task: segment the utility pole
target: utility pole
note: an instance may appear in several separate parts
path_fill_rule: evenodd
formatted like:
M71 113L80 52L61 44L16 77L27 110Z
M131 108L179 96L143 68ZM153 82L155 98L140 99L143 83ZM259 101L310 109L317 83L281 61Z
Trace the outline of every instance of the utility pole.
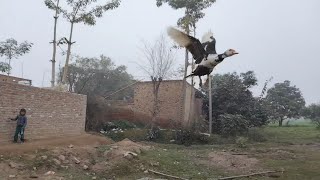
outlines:
M209 94L208 92L209 96L209 134L212 134L212 77L213 76L209 75L209 89L208 87Z
M189 127L189 112L186 112L187 106L191 106L189 105L187 105L187 98L186 100L187 94L187 80L185 77L183 81L182 92L182 100L183 104L182 113L182 121L186 121L188 122L183 124L185 124L188 129ZM188 58L189 60L189 54L187 49L185 49L185 66L184 77L188 76L187 75L187 72L189 64ZM186 30L185 28L186 34L190 34L189 28L188 26Z
M195 93L197 93L193 90L195 89L194 86L194 78L192 75L191 80L190 102L189 107L190 105L189 114L189 118L188 122L192 127L192 123L193 124L195 120L194 111L195 97ZM193 59L191 59L191 71L192 73L195 67L195 64ZM194 24L193 35L195 38L196 36L196 28ZM189 61L188 64L189 66Z

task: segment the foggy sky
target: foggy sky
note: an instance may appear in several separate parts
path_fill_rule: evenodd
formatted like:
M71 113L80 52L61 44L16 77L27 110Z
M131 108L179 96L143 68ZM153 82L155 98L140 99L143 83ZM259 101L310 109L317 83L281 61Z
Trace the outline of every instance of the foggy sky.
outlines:
M273 83L289 80L295 85L301 89L307 102L312 103L320 101L319 91L320 87L320 64L319 60L320 36L320 0L308 0L304 1L296 0L218 0L213 6L205 11L206 15L198 24L197 34L201 37L203 33L211 29L217 40L217 50L220 54L231 47L241 53L224 61L215 69L214 73L241 72L249 70L254 70L259 80L259 87L254 89L255 94L259 93L265 80L273 76ZM177 19L183 15L183 11L176 11L167 6L157 8L154 0L123 0L120 8L105 13L103 17L97 20L97 25L92 27L76 24L74 31L74 44L72 52L85 57L96 57L102 54L110 57L119 65L123 64L127 66L130 73L140 80L145 75L138 70L135 62L139 61L138 48L141 44L141 39L152 41L166 31L166 27L171 25L175 26ZM54 12L47 9L42 0L0 0L0 41L13 37L19 41L27 40L33 42L34 46L30 53L17 60L13 60L13 76L22 76L22 62L23 64L23 77L32 79L35 86L49 86L50 80L52 46L48 42L52 40L53 32L53 18ZM68 36L69 30L69 24L61 17L58 24L58 38ZM58 50L57 63L63 65L65 57L60 55ZM177 65L183 63L182 54L177 60Z

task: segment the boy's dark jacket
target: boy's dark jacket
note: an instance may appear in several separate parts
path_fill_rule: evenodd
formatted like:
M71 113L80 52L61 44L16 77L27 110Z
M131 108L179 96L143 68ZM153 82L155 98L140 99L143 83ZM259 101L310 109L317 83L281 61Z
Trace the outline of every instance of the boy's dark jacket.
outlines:
M27 118L24 114L24 116L19 115L14 119L12 120L17 120L17 125L20 126L26 126L27 124Z

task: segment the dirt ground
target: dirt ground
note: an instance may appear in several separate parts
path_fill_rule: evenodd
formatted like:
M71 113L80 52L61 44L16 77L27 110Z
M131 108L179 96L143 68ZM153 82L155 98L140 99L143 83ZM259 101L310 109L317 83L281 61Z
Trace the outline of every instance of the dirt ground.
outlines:
M26 179L61 180L89 180L93 179L104 180L114 179L118 180L137 180L157 178L162 178L171 179L154 173L150 170L190 179L207 179L246 174L285 169L284 173L271 174L272 176L257 177L257 179L272 179L276 177L280 179L316 179L320 175L318 170L320 157L319 151L320 143L287 145L275 143L248 144L248 148L237 148L237 145L193 145L188 147L172 144L162 144L147 142L134 142L128 139L116 142L98 134L83 134L78 136L37 140L27 142L23 144L1 144L0 149L0 180L9 180L14 179L21 180Z
M97 179L99 172L103 177L106 172L113 172L113 169L118 168L118 165L122 163L125 164L134 159L144 151L150 150L151 147L130 141L128 139L115 143L111 140L103 136L88 134L84 134L79 136L39 140L20 144L7 144L0 146L0 169L3 169L0 173L0 179L31 179L31 178L48 180L55 179L63 180L70 179ZM108 179L114 179L113 175L108 174Z
M189 162L188 160L193 150L189 150L179 146L182 150L175 151L175 146L170 147L170 149L162 149L161 145L149 143L137 143L127 139L115 143L111 140L101 135L87 134L83 134L78 136L46 139L40 140L30 141L23 144L5 144L0 147L0 168L3 170L0 173L0 179L16 179L20 180L25 179L60 180L77 179L139 179L149 177L155 177L154 173L147 173L150 169L169 172L175 168L193 167L187 164L191 162L197 167L196 171L201 171L203 167L223 170L227 174L231 172L236 174L257 172L263 170L260 166L259 160L255 158L240 154L218 150L207 150L203 157L199 157L199 152L195 151L196 157ZM190 170L187 174L192 172Z
M3 153L23 153L37 150L38 149L51 149L57 147L67 146L71 145L76 146L85 146L83 145L92 146L96 146L110 144L114 142L104 136L103 136L95 134L89 134L85 133L85 134L74 136L61 137L46 139L35 140L31 141L27 141L27 142L22 144L18 143L16 144L10 143L0 144L0 154Z
M231 171L239 173L241 172L244 173L249 173L256 172L262 169L258 167L259 163L258 159L252 157L248 157L248 155L237 154L233 154L229 152L212 152L208 154L210 155L208 160L210 165L211 165L224 168L228 171Z

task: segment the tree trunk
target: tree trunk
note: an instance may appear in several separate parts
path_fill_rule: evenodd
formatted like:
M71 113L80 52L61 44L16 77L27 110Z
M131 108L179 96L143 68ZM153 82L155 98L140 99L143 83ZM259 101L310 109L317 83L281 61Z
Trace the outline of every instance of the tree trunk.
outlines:
M279 127L282 127L283 125L283 120L285 120L281 117L279 121Z
M57 24L58 14L59 0L57 0L57 5L55 6L57 6L54 18L55 19L54 24L54 38L52 44L53 42L53 53L51 61L52 63L52 68L51 87L54 87L55 83L55 71L56 55L56 38Z
M151 127L152 131L155 127L156 121L157 121L157 117L159 110L159 104L158 100L159 88L162 80L161 79L153 78L152 77L153 87L153 105L152 114Z
M9 68L7 74L9 77L11 73L11 59L10 57L8 61L9 61L8 65L9 63Z
M8 60L9 68L7 74L9 77L11 73L11 61L12 57L11 52L11 48L9 51L9 55Z
M68 47L66 60L64 69L63 73L62 84L65 84L67 79L68 72L68 68L71 52L72 39L73 29L74 23L75 22L71 21L71 25L70 34L68 42Z

